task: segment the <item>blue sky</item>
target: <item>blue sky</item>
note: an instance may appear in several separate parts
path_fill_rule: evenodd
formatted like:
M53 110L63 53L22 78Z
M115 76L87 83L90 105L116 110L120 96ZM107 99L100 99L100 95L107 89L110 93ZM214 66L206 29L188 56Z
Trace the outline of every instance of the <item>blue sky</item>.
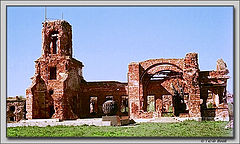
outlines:
M69 22L72 26L73 32L73 56L84 63L83 74L84 78L88 81L93 81L112 80L116 81L127 82L127 77L128 63L135 62L156 58L184 58L186 53L193 52L198 53L200 70L216 70L216 60L221 58L226 62L230 72L227 89L231 92L233 91L233 7L47 7L47 18L61 19L63 12L63 18ZM42 23L44 20L44 7L7 7L7 92L8 96L25 95L25 89L31 85L31 78L34 74L35 69L34 61L41 56L41 52L42 40L41 35Z

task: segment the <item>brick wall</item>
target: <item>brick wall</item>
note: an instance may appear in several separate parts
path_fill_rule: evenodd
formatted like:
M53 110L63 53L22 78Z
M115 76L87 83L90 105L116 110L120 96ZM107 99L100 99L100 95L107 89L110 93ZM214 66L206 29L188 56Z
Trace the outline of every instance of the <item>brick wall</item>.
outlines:
M208 101L208 90L211 90L219 96L220 105L226 93L227 75L228 71L223 60L217 60L217 70L201 72L199 69L197 53L188 53L184 58L174 59L164 58L156 59L152 59L140 62L133 62L128 65L128 82L124 83L112 81L92 82L88 82L84 80L82 73L83 64L72 57L72 28L70 24L63 20L43 22L42 35L42 56L35 61L35 73L32 78L32 83L30 87L26 89L26 106L28 119L39 118L58 118L62 120L67 119L73 119L89 117L99 117L103 116L102 105L106 100L106 96L112 96L117 103L119 108L117 115L128 115L132 118L144 118L161 117L162 109L163 105L166 105L166 100L163 104L163 96L168 95L172 96L171 102L174 106L173 110L177 111L181 108L174 105L176 101L181 102L181 107L186 106L185 110L181 110L179 115L184 116L197 117L201 117ZM147 99L148 96L154 96L154 112L147 111L148 102ZM123 97L128 96L128 112L121 112L121 108ZM226 114L220 110L217 113L220 117ZM175 97L176 95L183 96L182 100ZM91 102L91 98L96 100L96 102ZM90 113L94 107L94 112Z

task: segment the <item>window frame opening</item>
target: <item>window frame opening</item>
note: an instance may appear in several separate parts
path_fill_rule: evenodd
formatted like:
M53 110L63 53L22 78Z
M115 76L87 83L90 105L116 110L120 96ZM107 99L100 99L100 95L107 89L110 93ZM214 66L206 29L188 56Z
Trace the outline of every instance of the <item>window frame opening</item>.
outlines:
M50 74L49 79L52 80L56 80L57 78L57 67L56 66L54 67L49 67L49 74L50 72L49 76Z
M15 112L16 109L15 106L10 106L9 108L11 112Z
M9 121L15 121L15 116L11 116L9 119Z
M120 109L122 113L128 113L129 109L128 104L128 96L124 95L122 96L121 97L121 109Z
M54 92L52 89L50 90L49 91L49 95L52 96Z
M89 109L90 107L89 112L91 114L97 114L98 112L98 97L96 96L90 96L89 103Z
M147 98L147 112L155 112L156 111L156 107L155 109L156 104L155 95L148 95ZM150 100L150 98L151 97L154 99ZM151 104L152 104L152 105L151 106Z

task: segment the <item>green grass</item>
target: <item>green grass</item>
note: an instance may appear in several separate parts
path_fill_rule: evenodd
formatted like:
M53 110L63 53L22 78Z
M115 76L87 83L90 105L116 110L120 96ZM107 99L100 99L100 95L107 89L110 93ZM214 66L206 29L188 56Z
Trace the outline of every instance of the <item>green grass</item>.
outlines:
M162 113L162 117L174 117L174 114L172 113Z
M224 127L228 122L201 121L203 122L191 121L185 121L181 123L144 123L138 124L133 127L118 127L108 126L110 127L105 126L101 127L95 126L59 126L49 127L51 126L43 127L13 127L7 128L7 136L10 137L121 137L125 136L130 137L140 137L144 136L149 137L232 137L232 129L225 130Z

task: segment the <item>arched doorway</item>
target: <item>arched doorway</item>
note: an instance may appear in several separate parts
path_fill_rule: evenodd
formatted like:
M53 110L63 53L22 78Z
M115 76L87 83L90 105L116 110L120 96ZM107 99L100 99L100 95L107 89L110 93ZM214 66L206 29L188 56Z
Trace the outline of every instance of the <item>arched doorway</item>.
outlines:
M39 76L37 82L37 83L32 89L33 97L32 118L35 119L44 119L51 118L55 112L54 105L53 97L52 96L54 95L54 91L52 88L49 90L48 90L44 80Z
M39 76L39 78L38 82L33 89L33 101L34 103L33 108L32 112L33 110L33 118L39 119L46 118L47 118L46 100L47 92L47 88L45 83L43 79Z
M185 96L189 95L184 91L184 87L186 83L182 75L183 75L182 70L178 67L174 65L166 64L156 64L145 70L141 76L140 87L142 90L142 98L140 99L142 104L142 110L148 112L154 112L158 113L158 117L165 116L175 116L184 115L188 113L187 108L187 97ZM149 107L154 106L154 109Z

